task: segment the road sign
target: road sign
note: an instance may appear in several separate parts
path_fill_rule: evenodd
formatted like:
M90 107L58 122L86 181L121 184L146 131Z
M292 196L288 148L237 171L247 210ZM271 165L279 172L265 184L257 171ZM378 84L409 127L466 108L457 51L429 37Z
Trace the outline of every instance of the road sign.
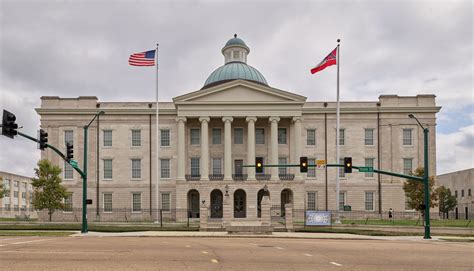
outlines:
M78 166L77 161L73 160L69 160L71 161L69 162L72 167L74 168L78 168Z
M357 167L359 168L359 172L374 172L374 171L373 167Z
M316 160L316 168L318 169L322 169L326 168L326 160Z

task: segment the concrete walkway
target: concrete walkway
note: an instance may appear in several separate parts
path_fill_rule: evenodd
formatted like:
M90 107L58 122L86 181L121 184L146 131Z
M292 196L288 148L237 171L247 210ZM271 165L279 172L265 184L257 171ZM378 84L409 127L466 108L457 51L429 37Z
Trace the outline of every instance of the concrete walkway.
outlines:
M464 237L442 236L433 236L431 240L426 240L419 236L374 236L339 233L307 233L285 232L276 232L267 235L237 234L229 234L226 232L207 232L185 231L145 231L143 232L121 232L117 233L99 232L89 232L85 234L79 233L74 234L73 236L80 237L148 237L204 237L237 238L283 238L306 239L322 239L355 240L390 240L394 241L398 240L403 241L442 241L446 240L469 241L474 242L474 237Z

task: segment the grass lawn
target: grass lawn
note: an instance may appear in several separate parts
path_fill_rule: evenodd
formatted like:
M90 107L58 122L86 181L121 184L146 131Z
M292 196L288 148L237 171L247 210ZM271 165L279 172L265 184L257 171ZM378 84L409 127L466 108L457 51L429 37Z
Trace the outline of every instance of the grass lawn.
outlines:
M168 226L161 228L159 224L155 225L154 224L146 225L126 224L128 225L109 225L89 223L88 228L89 231L106 232L122 232L145 231L197 231L200 229L197 227L188 228L183 226L176 226L172 227ZM4 224L0 225L0 231L30 230L39 231L81 231L81 224L46 224L32 223L30 224Z
M29 231L9 230L0 230L0 236L68 236L72 234L73 234L73 232L61 231Z

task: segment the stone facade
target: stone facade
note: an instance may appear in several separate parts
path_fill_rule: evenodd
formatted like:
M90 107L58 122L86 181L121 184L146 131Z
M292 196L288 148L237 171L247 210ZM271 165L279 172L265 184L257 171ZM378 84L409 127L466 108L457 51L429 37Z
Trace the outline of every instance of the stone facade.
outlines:
M31 178L29 177L14 174L0 171L0 177L4 180L0 182L3 183L5 188L9 190L9 194L7 196L0 200L0 217L11 218L36 218L37 216L36 212L32 208L31 204L31 200L33 193L31 182Z

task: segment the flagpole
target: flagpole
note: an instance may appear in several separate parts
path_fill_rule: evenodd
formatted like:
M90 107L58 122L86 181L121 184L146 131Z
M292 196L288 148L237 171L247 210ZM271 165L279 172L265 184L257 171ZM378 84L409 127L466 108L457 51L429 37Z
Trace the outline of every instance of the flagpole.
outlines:
M340 44L339 46L340 39L338 39L337 52L336 56L337 58L337 95L336 118L336 164L340 164L340 102L339 79L340 56ZM341 223L339 213L340 191L340 176L339 172L340 168L338 168L338 170L336 174L336 203L337 213L335 221L336 225Z
M156 218L155 223L159 223L160 222L160 218L159 216L160 212L159 203L159 180L160 176L159 169L159 108L158 75L158 50L159 44L157 44L155 55L156 77L156 138L155 142L156 146L156 162L155 160L156 166ZM152 178L152 176L149 177Z

